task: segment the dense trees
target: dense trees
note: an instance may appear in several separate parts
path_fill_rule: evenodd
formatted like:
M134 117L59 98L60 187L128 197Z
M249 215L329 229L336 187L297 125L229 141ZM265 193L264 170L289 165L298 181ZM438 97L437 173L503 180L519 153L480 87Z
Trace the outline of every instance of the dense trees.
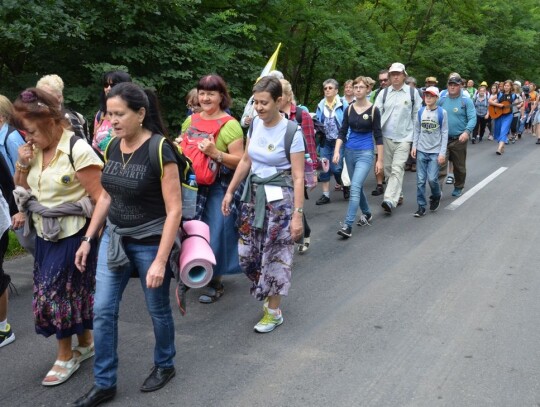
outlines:
M429 74L444 78L450 71L458 71L465 77L491 82L505 78L540 80L540 68L535 64L540 36L540 6L537 0L519 0L511 2L504 0L368 0L364 1L334 0L237 0L143 0L133 1L111 0L2 0L0 11L0 93L13 97L22 88L33 85L42 74L57 73L66 81L66 100L90 118L97 108L101 73L114 67L126 68L139 83L155 87L160 95L169 125L177 129L185 112L184 96L202 74L213 72L221 74L228 82L235 100L234 112L240 112L261 69L280 41L283 45L277 65L291 81L298 100L312 107L320 97L320 84L325 78L334 77L340 82L363 73L374 77L378 70L394 61L406 63L409 73L421 79Z

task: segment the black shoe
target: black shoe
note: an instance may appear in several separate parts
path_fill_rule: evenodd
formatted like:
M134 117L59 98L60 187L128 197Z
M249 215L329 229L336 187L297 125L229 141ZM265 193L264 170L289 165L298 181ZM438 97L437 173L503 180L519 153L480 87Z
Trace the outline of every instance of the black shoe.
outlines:
M425 216L426 211L424 207L419 206L417 211L414 214L415 217L421 217Z
M316 201L316 205L322 205L330 203L330 198L324 195L322 195L321 198L320 198Z
M435 211L439 208L440 204L440 198L434 199L436 198L432 198L431 200L430 198L430 211Z
M398 206L402 205L404 200L403 196L400 196L398 200L397 205Z
M476 137L473 136L471 140L472 142L472 144L476 144Z
M345 200L348 200L350 197L350 187L344 186L343 189L343 195Z
M78 407L93 407L110 400L114 398L116 394L116 386L109 388L103 389L98 387L94 385L90 391L85 395L76 400L73 404L73 406Z
M383 201L381 205L385 212L386 213L391 215L392 211L392 204L388 201Z
M162 368L154 366L151 373L144 382L140 389L143 392L152 392L162 388L175 376L175 367L166 368Z
M375 190L372 191L372 196L378 196L383 194L384 192L384 190L382 184L378 184L375 189Z
M352 228L349 226L344 225L337 233L339 235L345 238L350 238L352 235Z

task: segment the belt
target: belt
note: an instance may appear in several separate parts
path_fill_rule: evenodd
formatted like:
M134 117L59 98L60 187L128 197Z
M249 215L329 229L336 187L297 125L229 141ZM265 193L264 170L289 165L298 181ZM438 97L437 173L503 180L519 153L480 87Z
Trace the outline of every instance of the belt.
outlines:
M448 138L449 142L450 140L454 140L459 139L460 135L456 136L449 136Z

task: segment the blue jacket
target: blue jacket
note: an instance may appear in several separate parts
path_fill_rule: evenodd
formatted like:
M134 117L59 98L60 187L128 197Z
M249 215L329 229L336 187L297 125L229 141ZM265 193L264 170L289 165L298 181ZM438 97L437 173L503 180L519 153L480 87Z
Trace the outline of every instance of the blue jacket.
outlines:
M338 126L338 131L341 127L343 122L344 111L347 109L348 105L347 101L342 101L338 95L337 98L337 104L335 108L335 118L337 122ZM324 108L326 101L324 97L319 103L316 110L315 116L319 122L324 123Z
M13 177L15 170L15 164L18 158L18 150L19 146L25 143L23 138L20 133L16 130L7 137L8 129L8 125L6 122L0 129L0 153L4 158Z

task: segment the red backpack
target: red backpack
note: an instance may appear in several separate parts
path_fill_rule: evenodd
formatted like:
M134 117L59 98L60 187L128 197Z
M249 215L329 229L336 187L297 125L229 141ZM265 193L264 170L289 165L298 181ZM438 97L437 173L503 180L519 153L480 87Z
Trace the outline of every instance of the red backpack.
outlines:
M222 127L229 121L235 119L229 115L216 120L203 120L198 112L191 116L191 123L189 127L182 136L182 140L180 144L183 154L189 158L192 163L192 167L196 177L196 181L198 185L211 185L215 180L219 171L219 164L200 150L198 146L200 142L213 136L215 143Z

